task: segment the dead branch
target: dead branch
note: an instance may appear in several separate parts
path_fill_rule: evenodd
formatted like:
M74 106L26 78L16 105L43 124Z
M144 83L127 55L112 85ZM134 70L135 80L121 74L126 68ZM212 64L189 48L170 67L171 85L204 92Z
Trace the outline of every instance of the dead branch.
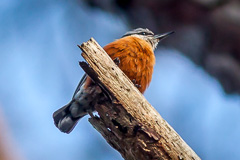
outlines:
M92 115L89 120L93 127L97 129L111 146L120 152L124 159L129 160L148 160L146 159L155 160L163 160L167 159L182 160L180 159L189 160L187 159L196 160L201 160L196 154L177 133L160 115L149 103L133 84L129 78L124 74L95 40L92 37L90 40L80 46L83 52L82 55L89 65L89 66L83 63L81 65L89 76L113 97L112 102L107 101L102 104L97 104L95 107L99 117Z

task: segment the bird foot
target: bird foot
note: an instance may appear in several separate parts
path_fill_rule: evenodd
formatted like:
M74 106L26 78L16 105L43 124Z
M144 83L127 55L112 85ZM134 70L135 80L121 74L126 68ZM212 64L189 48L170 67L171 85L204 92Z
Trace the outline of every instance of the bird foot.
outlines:
M135 86L135 87L140 88L141 88L141 85L140 85L136 83L136 79L133 79L132 81Z
M120 63L120 59L118 57L113 60L116 65L118 66Z

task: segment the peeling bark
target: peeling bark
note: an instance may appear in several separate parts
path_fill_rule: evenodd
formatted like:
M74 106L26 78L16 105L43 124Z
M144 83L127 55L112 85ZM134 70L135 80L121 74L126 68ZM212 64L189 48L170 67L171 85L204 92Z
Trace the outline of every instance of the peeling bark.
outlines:
M159 114L149 103L134 85L128 77L124 74L95 40L92 37L89 41L79 46L83 51L82 55L89 65L89 66L83 63L81 65L87 74L111 96L111 101L104 101L95 105L95 108L98 113L99 117L91 114L90 122L97 131L101 133L101 134L111 146L121 153L124 159L129 160L144 160L148 159L153 160L180 159L187 159L198 160L200 159L196 154L176 132Z

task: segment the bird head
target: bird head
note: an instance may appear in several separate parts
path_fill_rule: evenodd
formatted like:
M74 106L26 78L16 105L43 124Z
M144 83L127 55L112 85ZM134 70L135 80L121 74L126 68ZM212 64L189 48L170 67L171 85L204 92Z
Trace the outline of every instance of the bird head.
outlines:
M161 34L154 35L154 33L148 29L146 28L147 29L140 28L136 28L138 29L135 29L131 31L126 32L122 37L130 36L134 36L135 37L140 38L146 41L152 46L153 50L155 50L160 40L164 39L165 38L174 33L174 31L169 32Z

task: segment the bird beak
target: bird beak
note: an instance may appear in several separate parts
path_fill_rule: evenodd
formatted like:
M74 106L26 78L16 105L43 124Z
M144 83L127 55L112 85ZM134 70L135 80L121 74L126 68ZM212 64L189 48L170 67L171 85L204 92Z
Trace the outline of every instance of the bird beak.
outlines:
M176 32L173 31L172 31L162 34L155 35L154 38L159 40L159 41L165 38L174 33Z

